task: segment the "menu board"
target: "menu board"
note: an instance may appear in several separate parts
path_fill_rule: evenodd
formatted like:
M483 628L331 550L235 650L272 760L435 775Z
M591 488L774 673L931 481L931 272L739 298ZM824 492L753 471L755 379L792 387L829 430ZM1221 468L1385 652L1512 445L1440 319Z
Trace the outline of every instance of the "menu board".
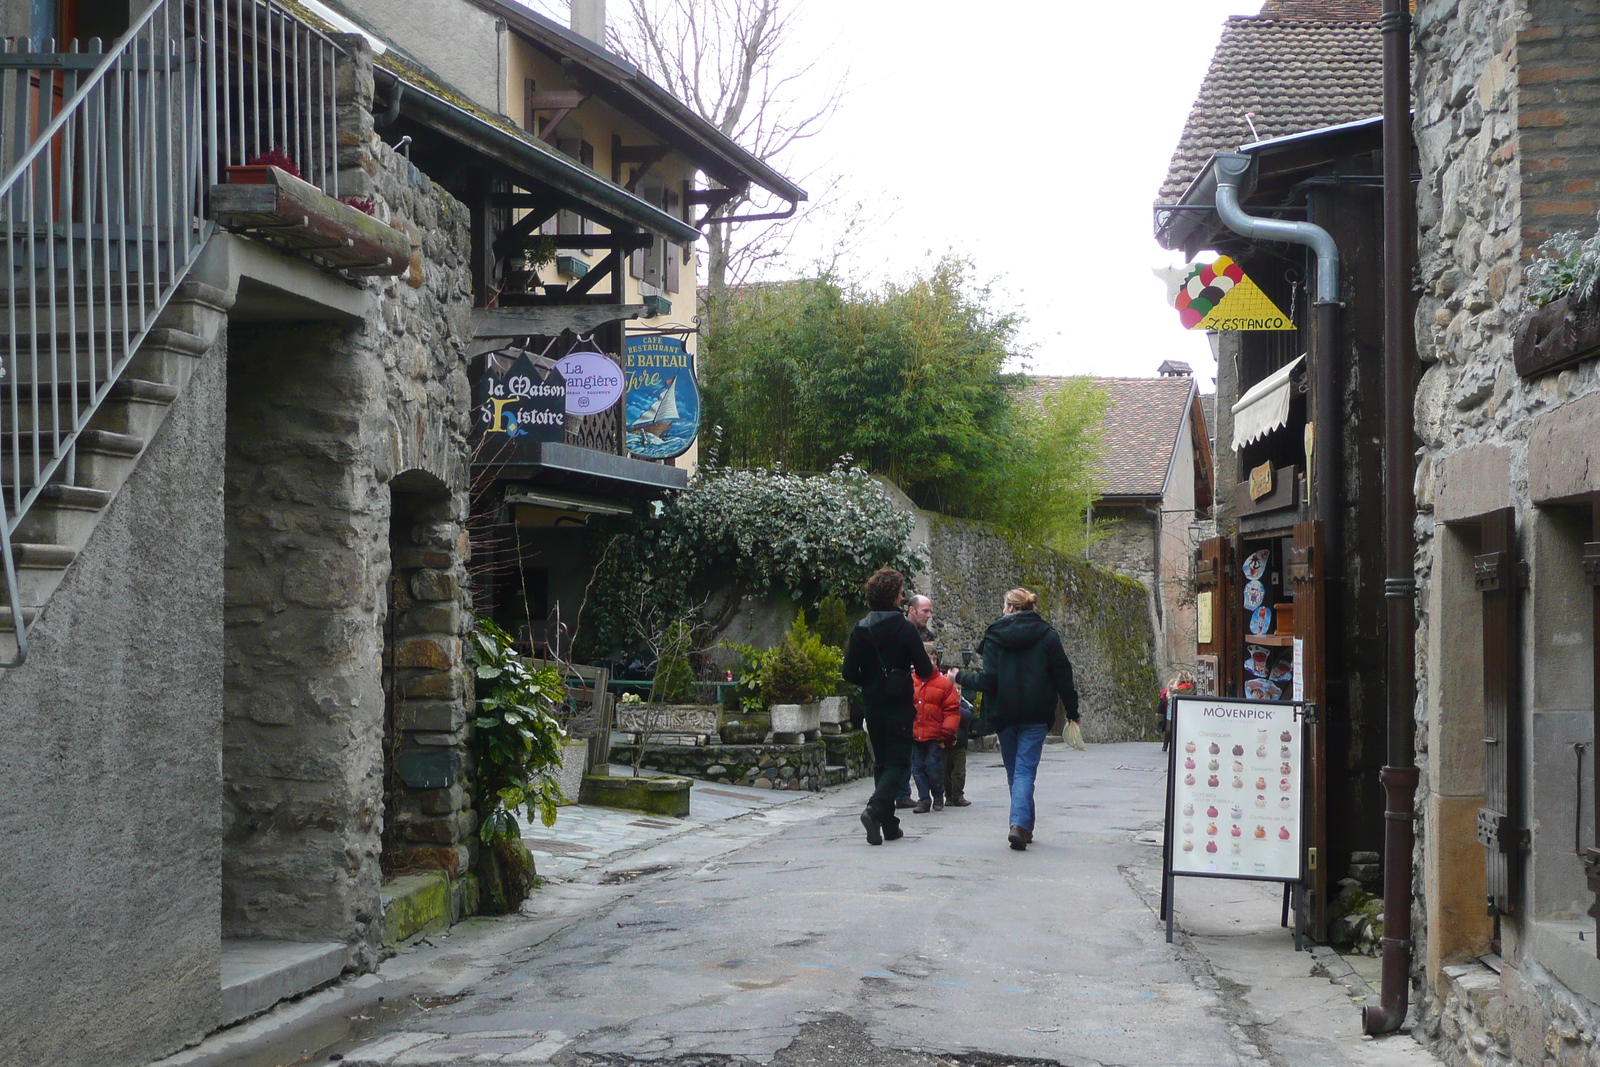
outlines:
M1198 697L1181 697L1173 699L1172 800L1168 812L1171 874L1299 882L1303 857L1302 804L1304 783L1301 704Z

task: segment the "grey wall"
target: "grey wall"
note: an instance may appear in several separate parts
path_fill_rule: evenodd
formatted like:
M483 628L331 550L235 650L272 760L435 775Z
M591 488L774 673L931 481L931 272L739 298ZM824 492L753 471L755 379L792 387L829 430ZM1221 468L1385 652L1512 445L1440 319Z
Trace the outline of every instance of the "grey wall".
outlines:
M0 762L8 777L0 799L0 1064L102 1067L141 1063L198 1038L213 1026L219 1009L219 750L222 700L221 491L225 357L218 347L204 359L30 634L32 649L25 669L0 674Z
M343 0L343 5L484 108L501 113L500 88L503 66L503 43L491 15L465 0ZM512 116L520 122L520 113Z

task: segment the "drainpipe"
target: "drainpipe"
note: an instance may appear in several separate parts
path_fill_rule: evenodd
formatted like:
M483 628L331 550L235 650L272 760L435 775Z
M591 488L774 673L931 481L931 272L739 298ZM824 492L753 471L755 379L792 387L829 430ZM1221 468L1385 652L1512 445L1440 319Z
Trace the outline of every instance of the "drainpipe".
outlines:
M1329 558L1323 561L1324 580L1334 579L1341 570L1342 527L1340 454L1342 450L1335 370L1340 304L1340 255L1335 241L1327 231L1313 223L1254 218L1239 207L1239 188L1249 173L1253 158L1243 153L1218 153L1215 157L1215 207L1222 222L1235 233L1254 240L1286 242L1310 247L1317 256L1314 305L1315 321L1314 345L1310 357L1313 379L1313 439L1311 480L1315 487L1316 515L1322 525Z
M1415 842L1415 795L1420 773L1415 765L1415 581L1413 419L1414 373L1411 278L1416 252L1412 174L1409 5L1398 0L1384 0L1381 18L1384 81L1383 166L1385 428L1384 447L1387 637L1387 761L1380 775L1386 798L1383 965L1379 1001L1363 1008L1363 1031L1370 1036L1395 1032L1402 1024L1407 1012L1412 957L1413 853Z

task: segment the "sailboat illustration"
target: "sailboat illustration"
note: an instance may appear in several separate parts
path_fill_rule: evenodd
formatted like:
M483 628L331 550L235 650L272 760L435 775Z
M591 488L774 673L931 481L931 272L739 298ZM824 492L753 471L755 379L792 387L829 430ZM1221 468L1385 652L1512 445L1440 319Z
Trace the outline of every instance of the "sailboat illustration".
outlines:
M655 399L641 411L638 417L628 426L628 430L648 436L660 437L680 416L677 404L677 390L678 378L674 376Z

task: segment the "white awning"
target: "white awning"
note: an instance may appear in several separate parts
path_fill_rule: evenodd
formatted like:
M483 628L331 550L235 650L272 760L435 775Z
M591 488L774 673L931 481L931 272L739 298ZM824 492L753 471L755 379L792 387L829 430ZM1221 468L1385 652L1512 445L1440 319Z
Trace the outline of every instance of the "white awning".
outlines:
M1232 407L1233 419L1232 449L1237 450L1286 424L1292 392L1291 375L1304 359L1303 355L1250 388Z

